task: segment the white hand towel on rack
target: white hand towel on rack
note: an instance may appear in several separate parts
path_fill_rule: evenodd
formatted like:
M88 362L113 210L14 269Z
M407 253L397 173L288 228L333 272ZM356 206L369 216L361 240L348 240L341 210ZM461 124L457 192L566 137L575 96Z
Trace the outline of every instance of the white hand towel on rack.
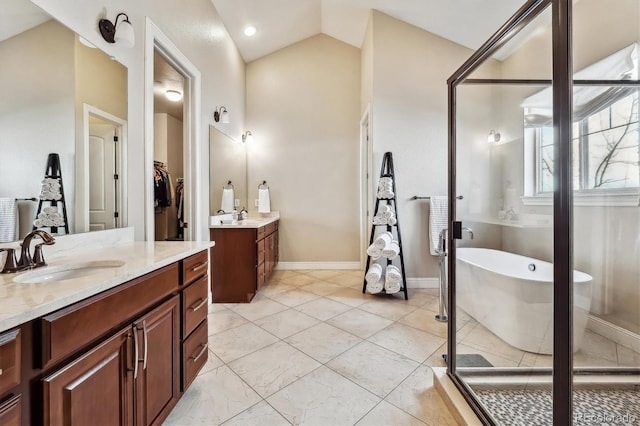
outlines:
M400 253L400 249L399 245L397 241L393 241L387 245L382 251L382 255L387 258L389 259L393 259L397 257Z
M18 240L18 227L19 223L18 204L16 198L0 198L0 242L10 242Z
M270 202L270 194L268 188L258 188L258 213L271 213Z
M375 260L379 259L382 255L382 250L377 247L373 244L372 244L368 247L367 252L367 254L374 260Z
M221 207L220 209L224 211L225 212L232 212L234 209L234 189L232 188L223 188Z
M382 250L383 250L393 241L393 237L391 233L387 231L381 234L375 239L373 244L378 248Z
M365 276L365 279L367 282L372 284L378 281L379 281L382 276L382 268L380 264L375 263L370 266L370 267Z
M389 282L388 279L385 279L384 289L387 294L392 294L397 293L401 290L401 286L400 282Z
M381 277L378 281L374 282L367 282L366 290L370 293L372 294L376 294L381 292L384 288L385 283L384 278L385 277Z
M430 255L438 255L438 251L439 235L442 230L447 228L448 218L448 196L430 196L430 203L429 226L430 248Z

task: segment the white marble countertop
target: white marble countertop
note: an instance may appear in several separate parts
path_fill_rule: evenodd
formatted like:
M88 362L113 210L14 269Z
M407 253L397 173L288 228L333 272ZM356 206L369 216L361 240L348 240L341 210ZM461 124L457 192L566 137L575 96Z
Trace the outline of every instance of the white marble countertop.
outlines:
M236 228L252 228L256 229L267 225L276 221L280 219L278 212L267 217L253 217L246 219L237 221L237 224L228 224L210 225L210 229Z
M88 276L34 284L16 283L15 278L28 272L13 274L0 274L0 332L4 331L72 304L175 262L213 246L215 242L124 242L113 246L83 251L81 255L68 255L55 257L48 261L50 267L71 266L80 262L112 260L124 262L123 266L95 270ZM39 271L43 269L38 268L31 271Z

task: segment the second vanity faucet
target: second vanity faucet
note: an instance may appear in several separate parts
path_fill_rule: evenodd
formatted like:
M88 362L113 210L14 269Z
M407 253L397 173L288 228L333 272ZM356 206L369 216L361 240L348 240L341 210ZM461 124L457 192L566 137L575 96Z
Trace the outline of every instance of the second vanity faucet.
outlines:
M7 252L7 257L2 273L13 273L43 266L46 266L42 251L42 245L51 245L55 243L55 238L51 235L43 230L37 229L26 235L21 245L21 252L19 260L16 262L15 254L12 248L2 250ZM30 250L31 240L36 236L41 238L43 242L36 244L33 257L32 258Z

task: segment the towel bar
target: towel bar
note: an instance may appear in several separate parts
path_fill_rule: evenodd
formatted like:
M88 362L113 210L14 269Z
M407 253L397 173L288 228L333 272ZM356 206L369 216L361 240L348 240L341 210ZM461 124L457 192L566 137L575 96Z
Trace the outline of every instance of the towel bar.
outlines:
M418 196L414 196L409 200L418 200L423 199L428 200L432 197L428 196L424 197ZM456 199L461 200L464 198L461 194L460 196L457 196Z
M20 201L35 201L33 202L37 201L37 198L36 197L32 197L30 198L18 198L15 200Z

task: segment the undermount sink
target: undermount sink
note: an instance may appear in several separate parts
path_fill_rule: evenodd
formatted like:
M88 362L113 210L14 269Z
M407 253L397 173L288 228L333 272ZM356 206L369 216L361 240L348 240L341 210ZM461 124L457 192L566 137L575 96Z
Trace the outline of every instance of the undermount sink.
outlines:
M100 260L96 261L79 262L71 264L56 266L52 266L38 269L16 276L13 281L15 282L29 284L68 280L88 276L104 269L115 268L123 266L126 262L119 260Z

